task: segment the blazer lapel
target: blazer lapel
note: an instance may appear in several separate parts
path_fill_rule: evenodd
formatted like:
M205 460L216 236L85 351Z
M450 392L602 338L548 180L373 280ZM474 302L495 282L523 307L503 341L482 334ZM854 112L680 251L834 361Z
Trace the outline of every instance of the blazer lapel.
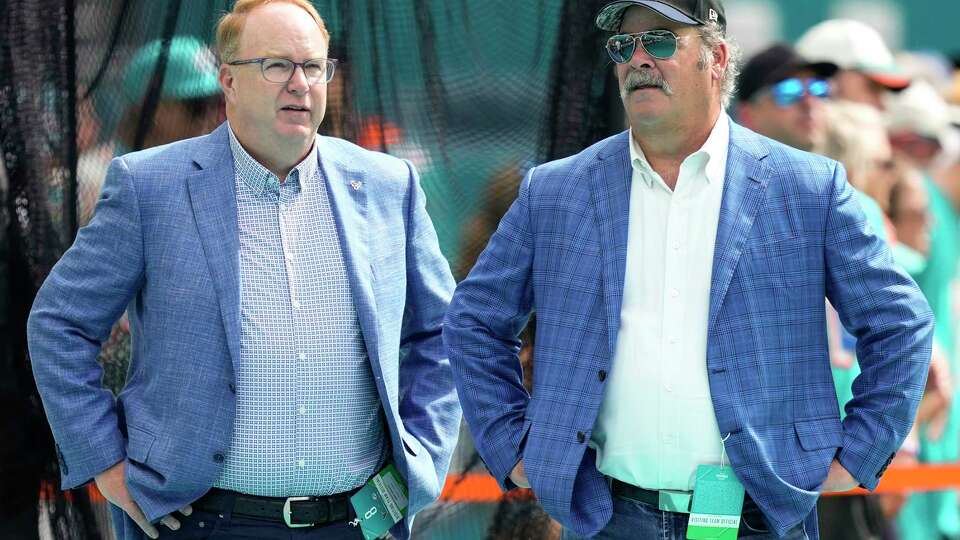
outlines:
M608 334L608 343L610 358L614 356L620 322L626 259L630 194L632 173L629 161L628 132L624 132L612 140L598 155L598 159L590 171L591 189L599 227L602 258L602 275Z
M370 253L367 208L368 192L375 187L369 184L363 173L337 159L335 150L331 149L324 143L323 138L318 138L317 146L321 171L327 190L352 293L371 366L377 376L381 376L378 349L378 333L375 298Z
M720 307L725 296L742 252L743 245L751 229L769 180L769 172L761 161L766 154L756 135L731 122L731 136L713 260L708 327L708 334L712 331Z
M218 297L234 373L239 370L240 345L239 236L234 166L229 145L229 136L225 123L207 137L198 147L193 160L201 167L187 177L188 190L201 242L213 281L214 288Z

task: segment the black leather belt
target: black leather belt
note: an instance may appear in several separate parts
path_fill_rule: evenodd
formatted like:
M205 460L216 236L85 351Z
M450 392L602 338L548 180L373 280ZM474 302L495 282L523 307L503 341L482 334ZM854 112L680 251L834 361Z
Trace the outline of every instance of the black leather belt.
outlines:
M614 496L625 498L650 505L655 507L659 507L659 492L654 490L648 490L622 482L616 479L612 479L611 489Z
M622 482L616 479L611 479L611 485L612 495L629 499L656 507L659 507L659 491L645 489ZM745 494L744 505L744 511L756 509L757 507L748 494Z
M349 499L356 491L328 496L279 498L255 496L214 488L191 505L198 510L216 513L230 512L234 516L240 516L284 523L291 528L310 527L349 520L354 516Z

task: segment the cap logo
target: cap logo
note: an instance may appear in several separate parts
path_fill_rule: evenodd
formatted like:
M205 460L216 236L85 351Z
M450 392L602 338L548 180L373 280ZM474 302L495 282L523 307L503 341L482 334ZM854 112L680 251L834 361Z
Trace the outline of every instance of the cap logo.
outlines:
M709 9L708 17L710 21L718 21L719 17L717 12L713 9Z

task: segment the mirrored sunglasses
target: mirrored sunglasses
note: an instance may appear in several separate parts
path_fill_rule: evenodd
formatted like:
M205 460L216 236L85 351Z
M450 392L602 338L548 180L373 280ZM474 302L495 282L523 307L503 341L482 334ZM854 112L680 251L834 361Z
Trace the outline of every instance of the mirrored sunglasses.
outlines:
M659 29L636 33L614 35L607 40L606 49L611 59L618 64L628 63L637 49L638 42L647 54L656 59L662 60L671 58L676 53L678 46L678 36L669 30Z
M789 78L775 84L770 87L770 91L776 105L783 107L790 106L798 102L806 95L817 98L822 99L829 97L830 93L830 87L828 81L821 79L809 79L805 80L798 78Z

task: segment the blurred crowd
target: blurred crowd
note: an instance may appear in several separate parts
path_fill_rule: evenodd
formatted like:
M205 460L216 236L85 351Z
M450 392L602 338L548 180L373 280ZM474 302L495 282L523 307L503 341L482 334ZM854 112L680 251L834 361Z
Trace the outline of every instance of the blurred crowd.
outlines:
M895 459L896 464L960 462L960 400L954 398L954 383L960 376L960 331L960 290L957 266L960 249L960 74L955 60L935 53L892 52L873 28L857 21L834 19L811 27L795 44L777 43L746 59L738 86L738 102L727 111L741 124L792 147L825 155L842 163L873 232L888 243L894 260L918 283L935 313L937 324L934 356L915 429ZM178 36L164 46L159 40L143 46L130 60L122 83L128 100L115 141L107 143L99 135L100 123L90 99L81 99L78 164L80 225L89 222L110 158L120 154L206 133L225 119L213 55L199 40ZM960 538L960 502L955 491L823 498L820 507L823 539L853 538L916 539ZM507 208L524 171L511 164L490 185L490 199L475 218L466 220L465 241L481 247ZM841 415L857 381L856 340L845 332L836 312L827 305L832 364ZM101 353L109 385L116 390L123 386L130 335L122 320ZM383 147L383 137L398 136L382 129L373 134L363 131L354 138L369 139L367 146ZM468 272L478 253L466 249L462 260L454 265L460 279ZM496 522L491 537L514 537L509 520ZM526 384L531 385L532 353L529 336L524 349ZM546 522L545 514L538 513L532 518L519 519L517 527L525 527L534 519ZM330 115L338 116L340 99L332 98ZM518 514L514 500L502 512ZM331 89L331 96L347 95L340 86Z

